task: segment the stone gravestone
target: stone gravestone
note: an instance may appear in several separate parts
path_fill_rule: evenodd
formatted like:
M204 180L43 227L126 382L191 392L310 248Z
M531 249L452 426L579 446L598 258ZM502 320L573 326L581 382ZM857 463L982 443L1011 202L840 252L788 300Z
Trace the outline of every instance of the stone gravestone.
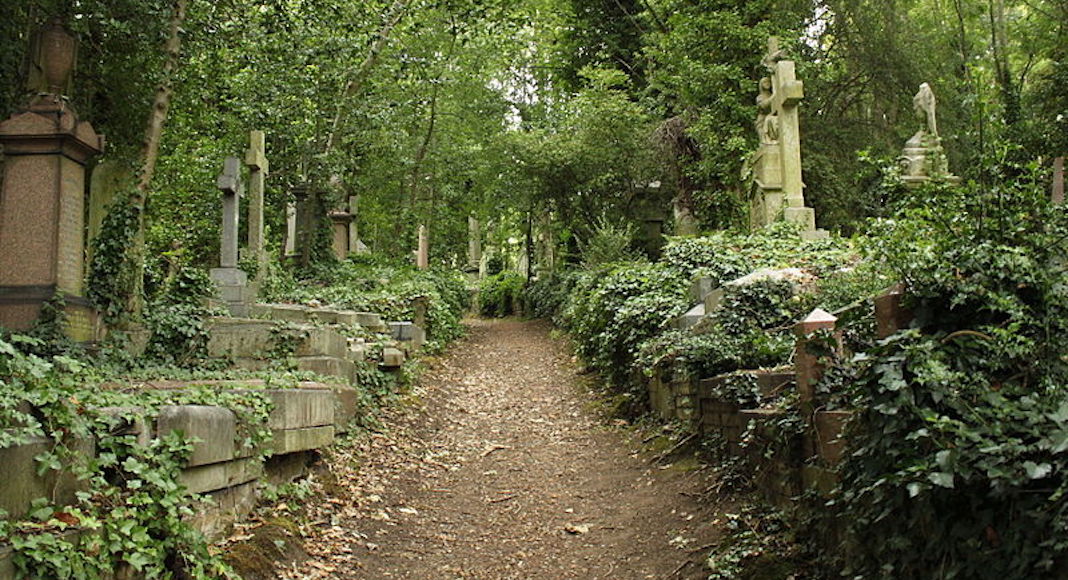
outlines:
M757 189L751 205L750 220L753 230L782 219L801 225L802 236L807 239L825 237L827 233L815 228L815 211L811 208L805 207L801 166L801 152L798 107L804 95L802 81L796 79L794 62L785 58L775 37L768 40L768 53L761 62L770 74L760 80L757 101L758 115L755 125L761 144L750 160L750 169Z
M921 128L907 141L898 162L901 169L901 179L907 187L916 187L932 179L938 179L954 184L959 183L959 178L951 174L948 169L948 164L937 128L936 111L936 98L928 83L922 83L917 94L913 98L914 109L918 118L923 121Z
M262 273L266 267L267 258L264 237L264 200L265 180L269 170L269 164L265 154L265 135L263 131L250 131L250 148L246 151L245 162L250 172L248 198L248 250L250 257L257 263L257 272Z
M76 341L94 340L101 328L95 312L83 297L84 263L84 225L85 163L104 149L104 140L87 121L81 121L62 95L69 85L75 59L76 41L59 22L54 22L37 34L33 62L38 80L37 93L27 107L0 124L0 142L4 157L3 181L0 192L0 325L10 330L27 330L39 316L42 305L59 293L66 299L66 333Z
M348 224L348 254L364 254L369 252L368 247L360 240L358 232L358 226L356 218L358 217L358 207L359 199L356 195L348 196L348 212L354 216L352 221Z
M416 265L418 269L423 270L427 269L429 266L429 239L427 229L425 225L420 225L418 231L418 248L416 254Z
M295 202L288 202L286 208L286 226L284 256L289 257L296 255L296 234L297 230L296 219L297 211Z
M237 267L238 258L239 200L243 188L240 175L241 160L237 157L226 157L223 171L217 178L217 188L222 192L222 225L220 249L220 267L211 269L210 274L219 291L219 297L225 302L232 316L243 317L248 315L250 296L247 274Z
M335 257L339 260L343 260L347 258L350 252L352 227L355 220L355 215L345 209L339 209L330 212L330 217L332 225L332 246Z
M91 175L90 184L89 205L87 213L87 244L86 262L91 262L94 243L100 232L109 207L120 192L133 185L133 176L126 166L113 160L109 160L98 164L94 168Z

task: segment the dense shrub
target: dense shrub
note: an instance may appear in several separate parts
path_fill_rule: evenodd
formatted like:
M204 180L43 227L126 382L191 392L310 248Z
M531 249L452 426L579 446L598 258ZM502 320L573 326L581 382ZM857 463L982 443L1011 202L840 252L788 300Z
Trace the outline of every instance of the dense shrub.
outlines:
M1068 541L1068 367L1068 291L1063 258L1068 237L1068 217L1063 207L1049 208L1039 186L1018 190L975 191L927 190L924 204L888 223L878 253L905 283L915 317L912 328L878 343L845 371L829 375L823 389L848 388L858 415L849 439L850 446L835 504L849 528L850 550L840 565L853 576L907 578L1063 578Z
M502 317L516 313L522 294L525 281L523 276L516 272L507 271L484 278L480 283L478 302L480 313L485 316L494 317Z
M359 311L368 311L380 314L387 320L412 320L414 313L414 299L425 296L427 303L427 331L433 347L438 347L462 334L463 330L460 321L467 307L469 299L463 274L457 270L435 269L420 271L410 266L374 260L343 262L316 272L313 277L294 281L288 273L278 273L270 283L271 292L267 297L274 301L304 303L314 300L326 304Z

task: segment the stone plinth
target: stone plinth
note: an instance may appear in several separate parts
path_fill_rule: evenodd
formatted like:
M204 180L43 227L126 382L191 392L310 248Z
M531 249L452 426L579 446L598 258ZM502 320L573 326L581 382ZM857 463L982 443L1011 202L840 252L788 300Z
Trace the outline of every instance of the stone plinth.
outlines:
M332 211L330 216L332 227L332 247L335 257L339 260L343 260L347 258L350 251L350 226L355 219L355 215L345 211Z
M85 340L95 338L95 315L82 298L84 273L84 199L86 184L84 165L88 159L104 150L103 137L95 132L88 122L79 121L74 113L62 103L45 102L0 123L0 144L4 152L4 175L0 195L0 289L0 325L13 330L26 330L39 315L41 304L60 292L76 312L75 327L68 332L74 339Z

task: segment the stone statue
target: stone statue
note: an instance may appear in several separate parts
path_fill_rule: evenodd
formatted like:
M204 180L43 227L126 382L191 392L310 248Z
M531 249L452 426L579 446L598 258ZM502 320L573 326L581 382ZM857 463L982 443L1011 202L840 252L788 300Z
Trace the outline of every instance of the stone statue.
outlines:
M929 134L934 136L938 136L936 117L936 101L935 96L928 83L921 83L918 93L913 98L914 109L918 117L926 120L926 129Z
M902 181L909 186L916 186L934 177L957 183L958 178L949 173L948 164L937 129L936 108L936 98L929 84L923 82L913 99L915 115L924 122L919 130L908 140L898 161L901 171Z
M763 77L759 83L759 92L756 102L758 114L755 124L756 130L762 145L775 143L778 138L778 128L777 117L772 110L773 106L772 83L770 77Z

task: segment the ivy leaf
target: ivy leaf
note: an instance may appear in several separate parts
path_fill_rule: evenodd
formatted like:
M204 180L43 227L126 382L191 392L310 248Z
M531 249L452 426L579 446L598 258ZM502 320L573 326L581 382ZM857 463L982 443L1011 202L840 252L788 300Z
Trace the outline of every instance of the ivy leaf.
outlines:
M942 472L934 472L929 474L928 475L928 479L934 484L944 488L954 488L954 476L952 473Z
M1024 468L1027 474L1030 479L1041 479L1048 476L1052 471L1052 466L1048 463L1044 462L1040 464L1030 461L1024 462Z

